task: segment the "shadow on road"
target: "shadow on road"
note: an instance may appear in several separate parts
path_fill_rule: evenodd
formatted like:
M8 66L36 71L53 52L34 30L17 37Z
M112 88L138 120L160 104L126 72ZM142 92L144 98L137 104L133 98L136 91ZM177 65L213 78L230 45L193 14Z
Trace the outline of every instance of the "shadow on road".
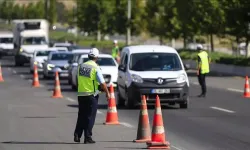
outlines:
M50 85L54 86L55 83L54 82L53 80L52 82L49 82L45 84L52 86ZM68 85L70 84L63 82L65 83L60 82L61 87L62 86L64 85Z
M6 142L0 142L3 144L84 144L82 143L78 143L64 142L30 142L16 141L8 141Z
M55 117L45 116L31 116L27 117L21 117L23 118L27 118L31 119L36 118L42 119L45 118L43 119L50 118L57 118L59 117Z
M62 88L61 86L61 92L75 92L76 94L76 91L70 88ZM50 89L46 89L49 91L54 91L54 88L48 88Z
M117 109L120 110L140 110L140 106L136 106L135 108L127 108L124 106L117 106ZM162 109L179 109L178 107L170 106L166 105L162 105L161 108ZM106 105L108 104L99 104L98 107L98 109L104 109L106 110L108 106ZM147 107L148 110L154 110L155 108L155 106L154 105L150 105L150 103ZM74 104L70 104L66 106L70 107L77 108L78 108L78 105Z
M148 149L146 148L142 148L128 147L106 147L104 148L117 149Z
M223 74L221 73L211 72L206 76L211 77L233 77L236 75ZM195 72L187 72L187 75L191 77L196 77L197 75L198 74L194 71Z

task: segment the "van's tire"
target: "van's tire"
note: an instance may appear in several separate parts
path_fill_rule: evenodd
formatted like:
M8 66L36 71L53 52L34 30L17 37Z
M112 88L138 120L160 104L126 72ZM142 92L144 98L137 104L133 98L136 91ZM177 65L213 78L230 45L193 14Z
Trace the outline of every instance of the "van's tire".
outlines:
M121 107L125 106L125 100L121 97L118 86L117 87L117 94L118 92L117 96L118 95L117 97L118 99L117 98L118 106Z
M185 102L179 104L180 108L183 109L187 109L189 104L189 97L187 97L186 99L185 97Z
M125 104L128 109L132 109L136 107L135 106L134 99L133 100L129 94L128 90L126 90L126 97Z

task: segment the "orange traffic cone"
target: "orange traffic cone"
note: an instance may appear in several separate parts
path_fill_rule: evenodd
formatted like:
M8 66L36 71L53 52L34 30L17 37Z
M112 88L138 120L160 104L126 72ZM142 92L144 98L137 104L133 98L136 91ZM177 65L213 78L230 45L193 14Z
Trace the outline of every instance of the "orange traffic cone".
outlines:
M248 76L246 76L245 79L245 83L244 87L245 85L244 92L244 97L249 98L250 96L250 92L249 83Z
M170 149L170 144L169 142L165 140L165 134L163 122L162 115L160 100L158 94L156 97L155 110L153 124L152 134L151 139L153 141L147 142L148 148L149 149Z
M142 142L147 142L151 141L150 129L150 125L149 122L147 106L146 99L145 95L142 96L141 104L141 108L140 113L138 126L137 133L137 139L133 141L138 143Z
M40 87L39 78L38 71L37 70L37 66L35 63L34 67L33 80L32 86L35 87Z
M0 65L0 82L4 82L4 80L2 74L1 63Z
M61 93L60 83L59 78L58 71L56 71L55 78L55 86L52 98L63 98L62 94Z
M113 85L111 83L110 88L110 93L111 97L108 101L108 108L106 118L106 122L103 124L108 125L118 125L120 124L118 120L118 116L117 112L116 103L114 91Z

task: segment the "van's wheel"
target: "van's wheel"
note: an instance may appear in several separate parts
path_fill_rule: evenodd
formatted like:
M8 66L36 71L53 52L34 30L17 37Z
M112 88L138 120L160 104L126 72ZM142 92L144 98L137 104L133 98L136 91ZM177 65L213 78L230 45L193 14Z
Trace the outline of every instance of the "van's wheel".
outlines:
M128 91L126 89L126 97L125 104L128 109L133 109L135 106L133 99L131 98Z
M118 106L125 106L125 100L121 97L118 86L117 87L117 91L118 95L117 93L118 97L116 98L118 98L117 102L118 100Z
M186 97L188 98L184 98L186 99L185 102L179 104L181 109L187 109L188 107L189 101L189 97Z

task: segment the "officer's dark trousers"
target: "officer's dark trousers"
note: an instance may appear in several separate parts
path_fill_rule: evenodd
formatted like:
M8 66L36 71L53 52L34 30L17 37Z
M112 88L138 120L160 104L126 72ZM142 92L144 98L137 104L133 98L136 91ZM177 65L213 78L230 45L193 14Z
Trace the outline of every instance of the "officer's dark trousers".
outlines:
M95 96L78 96L78 109L79 107L78 113L78 117L76 126L74 134L79 136L77 137L81 138L84 130L84 137L87 138L91 138L92 134L92 129L94 125L95 121L98 104L98 100L99 96L93 97Z
M199 83L201 87L202 93L200 94L206 95L206 74L203 74L199 73L198 78Z

